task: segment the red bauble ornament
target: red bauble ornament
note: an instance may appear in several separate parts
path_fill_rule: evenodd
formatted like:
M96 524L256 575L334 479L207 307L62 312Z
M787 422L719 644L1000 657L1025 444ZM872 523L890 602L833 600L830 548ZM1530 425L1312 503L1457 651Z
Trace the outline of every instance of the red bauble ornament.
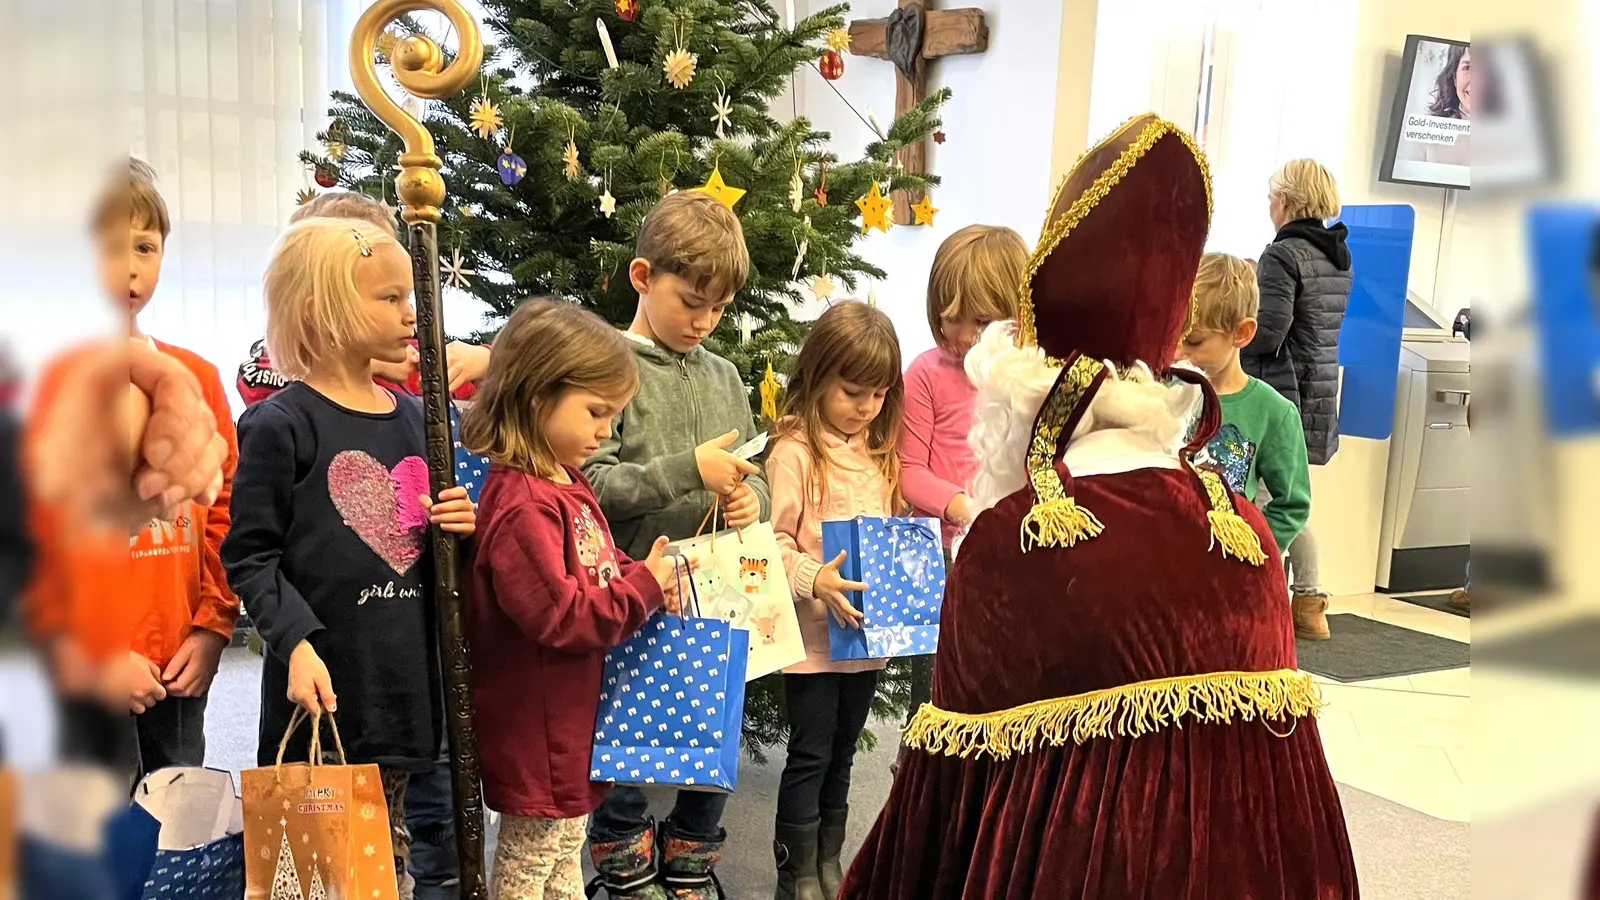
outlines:
M835 50L830 49L823 52L819 61L819 69L824 78L831 80L835 80L841 77L845 71L844 59L841 53Z
M614 9L619 18L625 21L632 22L638 17L640 10L639 0L614 0Z
M314 178L317 184L324 188L332 188L338 185L338 172L337 168L330 165L318 165L316 168Z

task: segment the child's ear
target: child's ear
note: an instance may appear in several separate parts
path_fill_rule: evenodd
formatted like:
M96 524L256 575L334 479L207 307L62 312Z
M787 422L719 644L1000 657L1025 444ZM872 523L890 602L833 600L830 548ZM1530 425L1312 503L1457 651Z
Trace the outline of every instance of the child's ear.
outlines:
M634 258L630 264L628 271L631 285L639 294L646 294L649 290L649 284L652 273L652 268L650 262L643 258Z
M1254 318L1245 318L1234 332L1232 343L1235 348L1242 348L1251 343L1257 333L1258 327L1258 321Z

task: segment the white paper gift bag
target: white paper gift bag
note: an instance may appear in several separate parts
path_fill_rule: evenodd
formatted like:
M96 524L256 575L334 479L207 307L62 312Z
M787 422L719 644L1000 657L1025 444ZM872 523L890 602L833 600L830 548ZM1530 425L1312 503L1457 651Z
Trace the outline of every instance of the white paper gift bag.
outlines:
M763 522L740 529L707 535L676 543L667 552L684 555L698 566L693 577L702 615L718 618L747 633L750 645L746 681L751 681L805 660L806 653L790 588L772 525Z

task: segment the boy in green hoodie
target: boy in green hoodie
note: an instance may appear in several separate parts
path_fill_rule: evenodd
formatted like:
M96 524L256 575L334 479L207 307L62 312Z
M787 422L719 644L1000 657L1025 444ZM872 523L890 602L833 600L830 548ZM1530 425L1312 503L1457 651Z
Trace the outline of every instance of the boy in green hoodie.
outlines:
M1303 428L1297 407L1265 382L1243 372L1239 351L1253 340L1260 298L1255 273L1248 262L1226 254L1210 253L1203 255L1194 287L1194 322L1177 349L1176 360L1191 362L1205 373L1219 397L1224 424L1204 449L1205 462L1227 480L1234 491L1259 504L1281 553L1307 524L1310 508L1310 479ZM1325 605L1312 617L1309 610L1295 609L1296 631L1301 638L1326 639ZM1321 634L1307 633L1302 626L1311 618L1322 621ZM1296 596L1293 603L1326 602L1324 598Z
M744 385L735 365L702 347L749 276L749 258L738 218L718 201L702 193L682 192L663 198L642 222L628 276L639 297L636 315L626 334L633 342L641 377L638 394L613 423L612 437L602 443L584 467L618 546L632 558L644 559L658 534L679 540L695 536L713 502L720 502L727 527L745 527L769 515L770 493L758 467L731 454L730 449L757 436ZM591 818L589 835L595 868L613 900L717 900L712 874L727 835L720 825L727 794L680 790L670 817L663 823L664 873L656 873L655 836L642 790L618 785Z

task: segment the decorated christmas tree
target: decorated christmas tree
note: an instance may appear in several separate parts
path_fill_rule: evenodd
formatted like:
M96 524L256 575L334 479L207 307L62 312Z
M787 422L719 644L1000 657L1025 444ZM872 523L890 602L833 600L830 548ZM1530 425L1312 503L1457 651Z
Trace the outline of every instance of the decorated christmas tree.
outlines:
M292 848L288 837L286 823L282 823L285 829L281 837L274 878L269 900L304 900Z
M891 227L887 196L892 190L928 188L938 179L904 171L893 161L897 150L932 133L949 91L937 92L888 124L863 114L880 136L847 161L808 120L768 108L797 79L838 78L848 44L844 4L786 24L766 0L485 0L485 75L475 90L448 100L410 103L434 135L450 191L439 237L445 284L473 295L488 307L487 334L529 296L550 295L580 303L620 326L632 321L637 300L626 275L639 222L660 197L675 190L704 190L731 207L740 217L751 259L750 278L707 347L731 360L744 373L753 408L761 410L759 385L770 370L768 394L785 371L806 331L788 312L801 299L857 289L862 279L887 277L859 255L860 243ZM323 186L340 185L392 200L392 171L400 143L354 96L337 93L323 147L303 155ZM781 698L773 684L751 686L745 738L753 753L782 739L785 729ZM904 692L903 679L890 677L880 706L887 711ZM445 325L460 337L468 332L458 320Z

